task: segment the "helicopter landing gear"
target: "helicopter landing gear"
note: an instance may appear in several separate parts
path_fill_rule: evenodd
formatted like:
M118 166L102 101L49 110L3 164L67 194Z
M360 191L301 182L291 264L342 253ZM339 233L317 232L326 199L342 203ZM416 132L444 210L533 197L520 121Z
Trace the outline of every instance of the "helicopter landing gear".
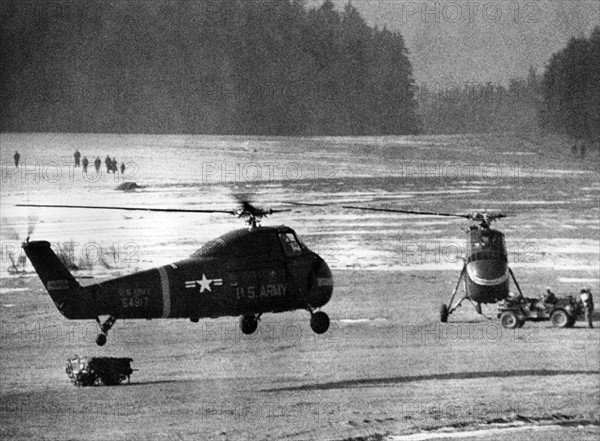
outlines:
M446 323L447 322L449 313L448 312L448 307L445 305L447 304L442 304L440 308L440 320L442 323Z
M511 268L509 267L508 269L511 276L516 287L519 292L521 297L523 298L524 297L520 287L513 272Z
M97 337L96 341L97 345L102 346L106 343L107 339L107 334L114 324L117 318L111 315L104 323L100 323L99 317L95 319L100 326L100 333Z
M454 300L462 279L463 279L466 269L466 265L464 265L456 285L453 291L450 301L448 305L442 304L440 311L440 320L442 323L446 323L450 314L456 310L467 297L466 296L462 298L453 306ZM465 286L465 292L466 290L466 284Z
M313 312L311 310L311 314L310 325L312 330L317 334L322 334L326 332L329 328L330 324L330 320L328 316L325 312L321 311Z
M260 316L252 314L253 315L243 315L240 319L240 328L243 333L247 335L251 334L255 332L258 326L258 321Z

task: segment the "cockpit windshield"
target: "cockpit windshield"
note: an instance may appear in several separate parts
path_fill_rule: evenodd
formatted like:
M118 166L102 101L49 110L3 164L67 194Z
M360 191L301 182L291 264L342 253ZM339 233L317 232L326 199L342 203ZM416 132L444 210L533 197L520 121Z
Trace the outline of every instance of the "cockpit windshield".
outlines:
M291 231L286 233L280 233L279 236L286 256L296 256L302 254L302 248L300 244L295 236Z
M481 230L477 229L478 230L471 230L471 252L494 251L504 252L505 249L504 234L498 231L485 229Z

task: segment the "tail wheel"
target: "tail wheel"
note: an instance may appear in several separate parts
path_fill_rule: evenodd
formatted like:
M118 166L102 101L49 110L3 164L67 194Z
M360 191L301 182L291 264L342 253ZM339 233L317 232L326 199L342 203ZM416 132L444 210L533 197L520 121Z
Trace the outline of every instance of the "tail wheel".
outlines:
M550 320L555 327L562 328L568 327L569 321L570 323L570 318L568 314L562 309L558 309L553 312L550 317Z
M104 346L107 340L107 336L104 334L99 334L97 337L96 341L97 345L102 346Z
M254 315L245 315L240 318L240 326L241 330L243 333L248 335L253 333L256 331L258 324L258 320L256 316Z
M514 329L523 326L523 320L519 319L517 315L512 311L505 311L500 318L501 324L504 328L509 329Z
M313 331L317 334L321 334L325 333L328 329L330 325L330 320L327 314L323 311L319 311L312 314L310 321L310 325Z
M448 319L449 312L448 311L448 307L444 304L442 304L440 308L440 320L442 323L446 323Z

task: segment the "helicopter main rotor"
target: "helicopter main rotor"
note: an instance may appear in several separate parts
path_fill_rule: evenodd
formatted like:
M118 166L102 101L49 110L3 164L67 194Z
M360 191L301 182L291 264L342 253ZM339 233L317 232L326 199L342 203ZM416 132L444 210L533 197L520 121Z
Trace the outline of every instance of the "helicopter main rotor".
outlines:
M191 209L169 208L153 208L118 206L111 207L103 206L79 205L47 204L15 204L19 207L65 208L92 209L114 210L137 211L158 212L181 213L221 213L233 215L239 218L243 218L250 229L260 226L260 222L262 218L275 213L290 211L290 209L282 209L278 210L270 209L264 209L253 205L247 198L236 196L240 204L240 208L227 210L219 209Z

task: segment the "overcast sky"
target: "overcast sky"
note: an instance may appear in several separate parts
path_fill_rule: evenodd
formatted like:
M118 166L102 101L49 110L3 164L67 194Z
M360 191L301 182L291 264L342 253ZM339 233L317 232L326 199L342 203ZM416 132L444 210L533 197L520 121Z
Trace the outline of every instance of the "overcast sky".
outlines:
M541 71L553 53L563 48L572 36L589 36L594 26L600 25L600 0L550 0L528 1L499 0L495 1L473 0L406 1L402 0L350 0L370 25L385 26L392 31L400 31L406 41L417 84L439 84L474 82L491 82L495 84L508 84L508 78L526 75L530 65ZM306 0L307 6L321 4L323 0ZM341 10L348 0L333 0Z

